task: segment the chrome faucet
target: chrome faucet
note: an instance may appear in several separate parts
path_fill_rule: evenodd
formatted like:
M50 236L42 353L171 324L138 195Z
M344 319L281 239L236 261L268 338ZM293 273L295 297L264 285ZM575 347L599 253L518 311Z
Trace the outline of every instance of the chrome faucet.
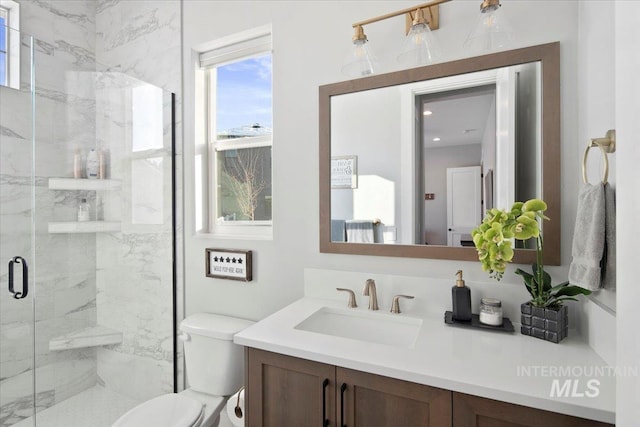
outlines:
M363 293L364 296L369 296L369 310L377 310L379 309L377 300L377 296L375 282L373 279L367 279Z

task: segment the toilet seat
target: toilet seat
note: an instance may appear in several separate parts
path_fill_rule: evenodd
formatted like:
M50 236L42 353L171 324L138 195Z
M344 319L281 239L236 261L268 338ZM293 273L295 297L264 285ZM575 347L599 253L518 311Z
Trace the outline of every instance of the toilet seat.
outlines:
M204 405L200 402L194 399L178 394L166 394L147 401L135 407L126 413L115 422L112 427L139 427L143 426L164 427L199 427L204 417Z

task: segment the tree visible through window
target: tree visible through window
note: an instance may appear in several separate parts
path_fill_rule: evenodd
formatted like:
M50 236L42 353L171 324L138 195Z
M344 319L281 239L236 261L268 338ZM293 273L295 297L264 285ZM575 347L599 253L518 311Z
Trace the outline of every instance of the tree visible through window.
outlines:
M271 224L271 192L272 100L272 82L271 53L263 54L227 63L210 69L210 82L212 105L211 124L212 146L214 147L217 190L214 198L216 205L217 224L250 222L252 224Z
M271 172L271 147L257 147L244 149L223 151L218 156L221 186L219 199L220 203L221 214L229 220L247 220L251 221L264 220L271 220L270 190Z

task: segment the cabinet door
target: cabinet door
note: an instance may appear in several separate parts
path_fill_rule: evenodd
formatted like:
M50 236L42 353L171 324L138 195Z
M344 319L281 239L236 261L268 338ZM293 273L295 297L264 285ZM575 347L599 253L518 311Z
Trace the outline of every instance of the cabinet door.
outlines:
M451 392L441 389L337 367L336 371L337 401L338 411L337 416L338 426L355 427L446 427L451 426Z
M335 427L335 366L328 365L250 348L247 352L247 395L245 403L247 408L247 427L283 427L287 426L304 427Z
M453 392L453 427L582 427L613 427L613 425L569 416L532 408L484 398Z

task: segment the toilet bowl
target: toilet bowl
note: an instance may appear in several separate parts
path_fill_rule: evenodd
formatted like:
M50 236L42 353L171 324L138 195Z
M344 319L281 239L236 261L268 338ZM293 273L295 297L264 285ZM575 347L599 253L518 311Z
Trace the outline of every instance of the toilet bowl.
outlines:
M184 342L184 349L187 379L190 387L181 393L160 395L133 408L118 419L111 427L217 427L219 420L219 415L229 396L235 393L244 384L244 355L242 347L233 344L233 335L254 323L248 320L206 313L199 313L188 317L181 322L179 338Z

